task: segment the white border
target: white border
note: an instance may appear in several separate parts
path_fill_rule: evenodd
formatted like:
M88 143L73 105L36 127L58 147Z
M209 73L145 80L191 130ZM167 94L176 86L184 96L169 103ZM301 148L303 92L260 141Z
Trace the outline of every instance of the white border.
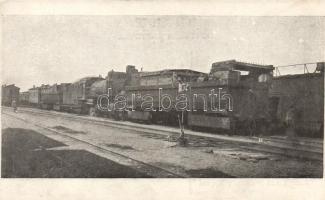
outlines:
M287 200L312 199L325 199L325 189L324 179L0 179L0 199L22 199L26 200L49 199L101 199L105 200L116 199L158 199L179 200L184 199L188 200L195 199L254 199L258 200L275 199ZM324 16L325 10L325 1L319 0L302 0L298 1L280 0L261 1L247 0L243 1L229 0L214 1L208 0L204 1L161 1L157 0L149 1L142 0L138 1L80 1L73 0L69 1L19 1L1 1L1 15L171 15L234 16Z

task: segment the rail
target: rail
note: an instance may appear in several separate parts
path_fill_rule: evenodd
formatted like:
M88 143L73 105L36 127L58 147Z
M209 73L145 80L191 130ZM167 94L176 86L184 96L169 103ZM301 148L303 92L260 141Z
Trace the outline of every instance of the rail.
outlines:
M224 141L236 143L243 148L246 148L254 150L255 147L257 151L264 151L270 153L280 154L285 156L321 160L323 159L323 142L318 140L306 141L307 140L297 138L293 140L288 140L284 138L280 139L268 138L269 137L263 138L263 142L256 141L258 138L240 138L219 135L211 134L207 133L195 132L187 130L187 136L191 137L190 141L194 142L201 139L199 138L204 138L205 141ZM148 125L136 125L132 123L117 122L109 120L109 121L85 117L86 116L81 116L68 114L47 112L33 109L27 110L25 109L20 111L40 115L49 116L53 117L54 116L67 118L71 120L81 121L84 123L88 123L105 126L111 127L119 129L130 130L134 131L136 133L143 133L159 135L163 136L174 135L179 135L180 132L166 128L162 129L156 127L152 127Z

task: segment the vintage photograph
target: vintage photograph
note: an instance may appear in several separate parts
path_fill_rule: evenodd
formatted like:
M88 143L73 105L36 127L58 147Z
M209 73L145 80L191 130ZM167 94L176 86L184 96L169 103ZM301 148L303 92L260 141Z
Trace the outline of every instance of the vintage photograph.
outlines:
M325 18L317 16L216 16L184 15L3 15L2 20L1 118L1 178L306 178L323 178L325 27Z

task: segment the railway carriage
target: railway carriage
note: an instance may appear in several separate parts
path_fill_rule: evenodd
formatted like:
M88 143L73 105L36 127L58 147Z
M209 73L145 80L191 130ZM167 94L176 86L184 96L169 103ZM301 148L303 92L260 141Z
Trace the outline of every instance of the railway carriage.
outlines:
M97 81L103 80L103 78L99 77L85 77L80 79L73 83L64 85L62 88L62 104L60 105L60 109L64 111L87 114L89 113L89 110L93 104L94 103L87 100L91 99L90 90L92 84Z
M90 98L88 101L94 105L90 109L90 115L105 115L119 119L126 119L140 121L162 121L167 120L172 121L171 119L175 120L175 110L171 109L166 112L155 112L159 110L159 90L164 94L161 95L169 95L173 99L170 107L174 108L176 95L178 94L179 81L184 83L197 80L200 75L204 75L204 73L191 70L175 69L150 72L139 72L134 66L128 65L125 72L120 72L110 71L105 80L100 80L93 83L90 90ZM142 98L149 96L153 99L151 112L141 108L143 102L141 102ZM100 109L98 105L98 97L104 94L109 94L109 105L102 103L106 101L108 103L106 98L100 98L101 108L107 108L105 109ZM117 105L115 102L119 97L126 100L122 103L126 105L121 109L116 109ZM137 100L133 99L134 95L137 95Z
M19 100L20 104L24 105L28 105L29 103L28 104L29 100L29 92L27 91L23 92L22 91L19 95Z
M91 106L89 110L89 114L92 116L103 115L112 117L113 115L118 114L113 111L109 112L107 111L109 110L100 108L102 107L108 107L109 102L107 98L100 98L100 96L105 95L110 95L109 100L112 102L115 96L119 94L120 92L124 90L125 86L130 79L132 75L128 76L128 74L132 74L133 72L137 73L138 72L135 68L134 66L127 66L127 73L123 72L117 72L113 70L109 71L105 79L100 80L96 81L91 85L89 95L87 101ZM117 117L116 115L115 118Z
M40 106L41 98L41 88L39 87L35 87L34 85L32 89L31 87L28 91L29 95L28 98L28 102L31 106L38 107Z
M60 105L62 104L63 100L63 93L62 88L67 86L70 84L66 83L61 83L63 84L55 84L50 86L50 85L43 86L40 88L41 92L41 96L40 107L43 109L49 109L60 110Z
M180 111L176 108L177 100L180 94L180 87L194 81L198 81L199 77L206 76L206 74L197 71L186 69L168 69L164 70L151 72L140 72L136 82L138 84L127 85L125 89L127 100L128 109L127 115L128 119L135 120L157 122L172 124L178 124L178 120L177 117Z
M10 106L13 100L16 100L18 104L19 98L19 90L21 89L13 84L10 85L2 85L1 92L1 104L3 105Z

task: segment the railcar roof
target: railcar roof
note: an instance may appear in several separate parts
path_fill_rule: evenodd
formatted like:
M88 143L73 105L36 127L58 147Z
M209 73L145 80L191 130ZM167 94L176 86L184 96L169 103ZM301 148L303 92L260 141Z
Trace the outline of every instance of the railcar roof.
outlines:
M95 79L96 81L96 79L101 80L105 79L104 78L96 76L87 76L89 77L84 77L79 79L74 82L75 83L82 82Z
M108 74L126 74L126 72L123 72L111 70L111 71L108 72Z
M140 72L140 76L142 77L149 76L154 76L158 75L167 74L175 72L180 73L197 74L197 75L201 74L205 74L205 73L189 69L166 69L162 70L156 71Z
M16 88L20 88L14 85L16 84L11 84L9 85L2 85L3 88L7 88L11 87Z
M233 60L228 60L226 61L216 62L212 64L212 69L216 71L229 70L236 70L255 71L262 71L260 70L270 71L274 70L274 69L273 65L263 65L259 64L249 63Z
M287 79L302 78L307 78L307 79L309 78L321 76L325 76L324 75L323 73L307 73L303 74L290 74L284 75L273 77L273 78L277 80L278 79L282 79L280 80Z
M39 87L36 87L28 89L28 91L33 90L39 90L41 88Z

